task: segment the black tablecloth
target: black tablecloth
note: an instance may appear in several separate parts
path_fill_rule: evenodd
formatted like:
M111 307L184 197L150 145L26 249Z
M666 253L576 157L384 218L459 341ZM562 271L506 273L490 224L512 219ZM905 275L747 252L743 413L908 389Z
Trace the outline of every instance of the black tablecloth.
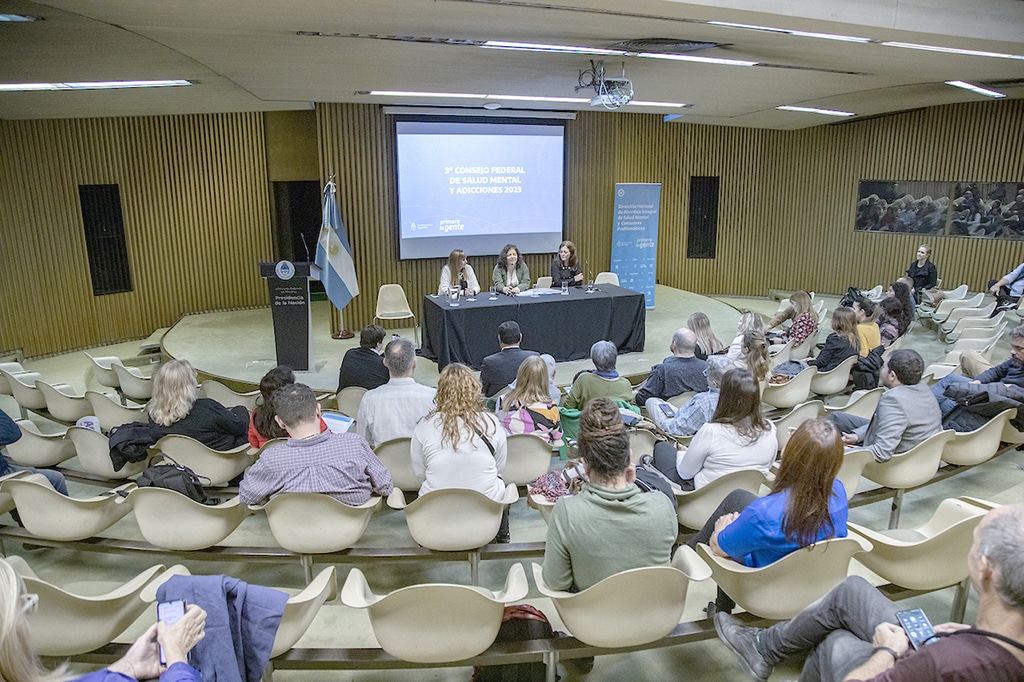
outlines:
M492 301L488 292L481 292L474 301L462 300L457 308L439 297L428 296L423 299L423 337L421 356L438 362L439 369L453 362L464 363L478 370L486 356L498 351L497 330L499 324L507 320L517 320L523 331L523 348L551 354L557 362L588 358L591 345L598 340L609 340L617 346L619 353L642 351L645 343L645 300L642 293L603 283L597 292L587 293L581 288L571 288L568 295L555 294L536 297L511 297L503 295Z

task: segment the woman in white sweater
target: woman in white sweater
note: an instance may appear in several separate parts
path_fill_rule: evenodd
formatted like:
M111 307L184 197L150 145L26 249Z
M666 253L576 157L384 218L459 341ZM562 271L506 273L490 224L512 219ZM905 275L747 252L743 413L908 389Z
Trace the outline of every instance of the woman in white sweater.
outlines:
M667 442L658 443L654 451L654 465L668 477L687 490L699 489L722 475L738 470L757 469L767 474L777 452L776 430L774 424L762 415L759 386L751 372L745 369L739 368L728 371L721 380L719 401L712 420L699 429L688 448Z

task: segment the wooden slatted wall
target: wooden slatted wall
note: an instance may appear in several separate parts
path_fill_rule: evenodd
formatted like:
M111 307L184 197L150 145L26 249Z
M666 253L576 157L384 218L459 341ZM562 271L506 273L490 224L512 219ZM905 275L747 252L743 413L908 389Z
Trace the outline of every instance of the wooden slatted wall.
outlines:
M145 336L174 322L182 313L266 304L265 285L258 275L257 262L273 258L262 116L258 114L208 115L37 121L0 121L0 242L3 250L0 271L0 350L22 349L28 357ZM133 292L96 297L92 293L77 188L79 184L119 184L134 287Z

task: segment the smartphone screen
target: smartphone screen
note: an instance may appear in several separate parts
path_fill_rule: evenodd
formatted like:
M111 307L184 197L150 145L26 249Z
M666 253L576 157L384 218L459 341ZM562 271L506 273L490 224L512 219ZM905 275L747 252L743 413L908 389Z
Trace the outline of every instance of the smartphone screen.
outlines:
M659 407L666 417L674 417L674 412L671 406L665 403L659 403Z
M927 617L922 610L920 608L904 611L898 611L895 615L906 632L914 649L919 649L926 644L926 642L934 636L935 632Z
M186 604L184 600L172 600L174 601L159 602L157 606L157 614L158 620L170 625L174 624L184 615ZM162 665L166 665L166 661L164 653L161 646L159 653L159 660Z

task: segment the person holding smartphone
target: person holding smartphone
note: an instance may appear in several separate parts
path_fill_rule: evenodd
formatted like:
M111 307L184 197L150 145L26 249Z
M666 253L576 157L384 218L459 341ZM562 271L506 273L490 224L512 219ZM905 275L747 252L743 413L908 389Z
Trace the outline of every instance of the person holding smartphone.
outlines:
M987 513L975 529L973 543L966 558L968 578L980 598L974 628L960 623L946 623L934 626L935 637L914 637L920 643L916 649L900 621L904 620L915 635L927 630L918 613L904 612L861 577L849 576L826 596L815 602L794 618L765 629L744 627L731 614L715 613L715 627L723 643L736 654L752 680L767 680L776 664L795 654L808 653L801 680L871 680L890 682L937 680L964 682L1024 679L1024 562L1019 559L1024 550L1024 503L1002 506ZM950 556L949 561L964 559Z
M0 559L0 605L0 642L0 677L11 682L62 682L68 680L79 682L134 682L159 678L160 682L201 682L201 673L187 663L188 652L205 636L206 611L196 605L187 605L183 614L173 625L162 622L155 623L133 643L123 657L106 668L83 676L66 674L66 664L51 673L44 670L30 644L30 625L28 617L38 605L38 595L28 593L23 582L14 569L7 561ZM159 649L163 649L166 664L160 664Z

